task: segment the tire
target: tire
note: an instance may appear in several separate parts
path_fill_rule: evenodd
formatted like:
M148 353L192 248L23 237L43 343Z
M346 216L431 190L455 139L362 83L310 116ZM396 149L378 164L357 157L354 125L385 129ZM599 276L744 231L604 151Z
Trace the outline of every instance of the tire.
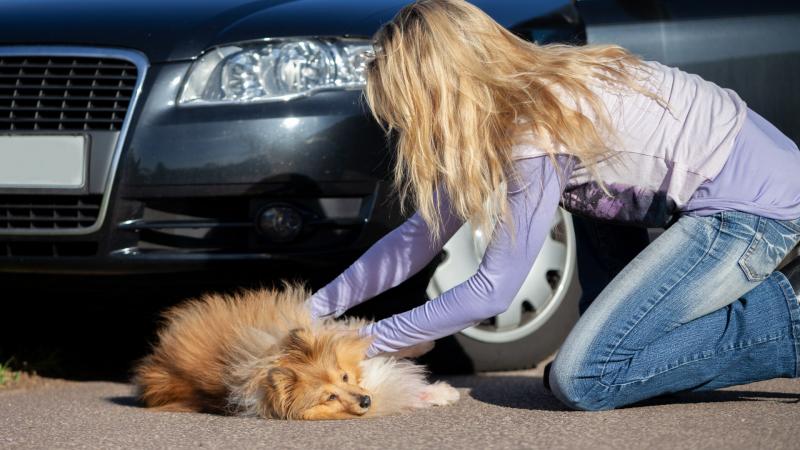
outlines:
M554 219L553 227L532 269L508 311L457 334L453 342L443 340L437 343L437 348L424 358L439 367L464 367L463 362L447 361L454 358L469 359L473 371L498 371L531 368L557 350L578 318L578 301L581 293L577 275L575 235L571 217L566 211L559 209ZM466 223L445 246L442 261L433 273L427 287L427 294L431 299L462 282L475 272L486 248L481 236Z

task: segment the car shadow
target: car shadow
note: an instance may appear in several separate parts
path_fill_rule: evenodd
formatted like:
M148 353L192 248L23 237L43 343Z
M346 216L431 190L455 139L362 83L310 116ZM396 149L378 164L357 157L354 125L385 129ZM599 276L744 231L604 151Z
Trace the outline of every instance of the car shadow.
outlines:
M441 378L455 387L470 389L469 396L478 401L498 406L518 409L548 411L571 411L551 393L544 388L541 376L473 375L475 376L449 376ZM754 401L766 401L789 404L800 403L800 394L736 389L701 392L687 392L665 395L624 407L629 408L681 404Z

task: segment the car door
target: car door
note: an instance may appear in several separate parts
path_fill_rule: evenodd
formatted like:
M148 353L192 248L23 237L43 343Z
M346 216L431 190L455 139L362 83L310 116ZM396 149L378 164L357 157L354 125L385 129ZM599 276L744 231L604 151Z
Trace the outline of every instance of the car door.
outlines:
M795 0L585 0L577 2L578 11L585 26L586 39L589 44L610 43L618 44L641 56L697 74L724 87L733 89L756 111L764 116L796 142L800 142L800 3Z

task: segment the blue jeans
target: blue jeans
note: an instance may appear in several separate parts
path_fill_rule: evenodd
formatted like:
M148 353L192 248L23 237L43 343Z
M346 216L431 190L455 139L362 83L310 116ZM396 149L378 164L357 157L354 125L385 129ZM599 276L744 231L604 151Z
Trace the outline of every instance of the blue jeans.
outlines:
M788 280L774 269L800 239L800 219L790 221L776 220L741 212L725 211L709 216L684 215L629 263L589 306L563 344L553 364L549 381L554 394L570 408L585 410L602 410L615 408L666 393L709 390L778 377L798 377L800 356L800 306Z

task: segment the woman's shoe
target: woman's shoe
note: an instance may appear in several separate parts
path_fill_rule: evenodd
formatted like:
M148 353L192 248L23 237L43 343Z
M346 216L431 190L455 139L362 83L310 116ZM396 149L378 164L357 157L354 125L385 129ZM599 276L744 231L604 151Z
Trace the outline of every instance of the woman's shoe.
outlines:
M543 375L543 380L542 378L544 388L549 392L551 392L551 390L549 380L549 376L552 364L552 362L548 362L545 366L544 368ZM800 272L800 270L797 271Z
M798 297L798 301L800 301L800 255L791 261L779 270L787 277L795 292Z

